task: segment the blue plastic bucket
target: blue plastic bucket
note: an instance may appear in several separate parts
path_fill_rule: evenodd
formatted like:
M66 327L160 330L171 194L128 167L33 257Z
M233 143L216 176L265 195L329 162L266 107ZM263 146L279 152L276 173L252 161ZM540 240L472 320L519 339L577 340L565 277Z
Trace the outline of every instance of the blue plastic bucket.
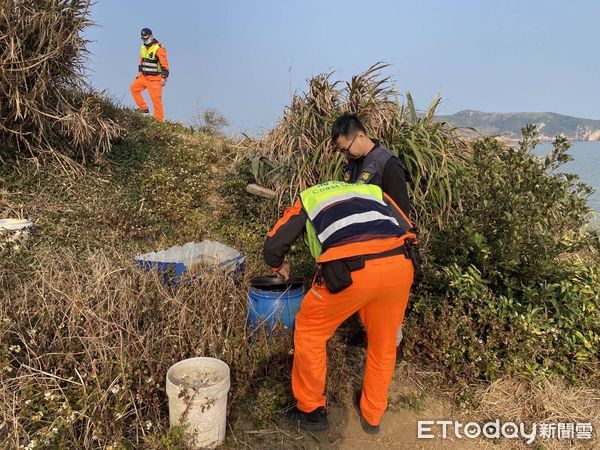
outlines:
M257 277L252 280L248 293L247 299L248 303L248 324L254 330L266 323L266 330L271 332L278 327L293 330L295 321L295 318L305 294L305 289L302 280L295 279L286 283L282 281L278 282L275 278L269 277ZM264 282L269 279L274 280L271 282Z

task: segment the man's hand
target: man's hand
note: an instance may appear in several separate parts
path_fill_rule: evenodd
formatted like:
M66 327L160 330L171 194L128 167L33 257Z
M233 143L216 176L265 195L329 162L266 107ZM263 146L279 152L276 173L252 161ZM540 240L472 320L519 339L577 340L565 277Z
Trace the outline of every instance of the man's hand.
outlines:
M164 87L167 83L167 79L168 78L164 77L161 80L161 86Z
M289 280L291 270L289 264L285 263L284 263L278 271L276 272L278 277L282 278L286 281Z

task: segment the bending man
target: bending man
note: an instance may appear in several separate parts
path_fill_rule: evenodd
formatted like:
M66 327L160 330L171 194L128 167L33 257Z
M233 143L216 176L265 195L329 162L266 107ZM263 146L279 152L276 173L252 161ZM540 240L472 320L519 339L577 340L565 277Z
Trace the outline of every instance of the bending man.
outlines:
M328 426L326 410L325 384L326 376L326 343L340 324L357 311L365 327L368 338L366 366L362 389L354 398L364 431L377 434L380 421L387 407L387 395L394 369L396 354L396 333L403 320L413 276L412 262L406 257L404 243L407 238L416 238L409 230L412 224L394 202L375 185L328 182L305 190L269 233L264 245L264 257L267 264L282 277L289 278L290 268L283 260L292 243L303 233L319 269L311 288L303 300L295 323L292 389L298 405L287 413L288 422L310 430L323 430Z

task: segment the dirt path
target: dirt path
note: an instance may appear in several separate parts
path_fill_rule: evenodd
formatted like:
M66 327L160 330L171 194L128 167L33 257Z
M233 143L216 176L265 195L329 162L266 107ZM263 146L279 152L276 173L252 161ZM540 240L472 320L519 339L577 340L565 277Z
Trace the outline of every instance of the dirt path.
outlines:
M282 423L275 425L275 429L248 431L256 438L262 436L262 442L253 441L244 443L246 448L256 448L269 449L273 448L298 449L335 449L346 450L395 449L463 449L500 448L491 441L480 439L457 438L449 435L446 439L441 439L439 429L436 430L437 439L417 439L417 420L451 420L460 418L460 413L451 400L435 395L423 395L424 387L401 370L397 370L389 394L391 401L395 403L385 414L381 424L381 432L377 435L369 435L363 431L350 397L344 399L343 407L338 404L328 409L330 426L326 432L312 433L291 429Z
M466 437L463 428L461 438L455 437L453 425L448 426L448 437L441 439L442 430L440 424L432 427L435 439L418 438L418 421L450 420L465 424L472 421L481 423L491 421L490 417L503 418L503 422L527 420L528 411L539 417L538 422L575 422L584 420L594 422L597 428L597 392L592 390L582 391L578 388L549 383L541 390L518 378L499 381L477 394L480 406L478 411L466 406L458 406L453 396L439 390L445 383L438 373L424 372L409 364L401 363L397 369L389 391L390 405L381 422L381 432L377 435L369 435L363 431L349 395L329 408L330 429L321 433L309 433L291 429L281 423L273 429L265 430L265 437L270 436L259 446L265 450L269 448L358 450L383 449L468 449L520 450L542 448L550 450L569 449L588 450L600 448L597 440L546 439L539 435L535 437L535 442L529 445L522 439L489 439L482 436L475 438ZM578 416L569 415L568 409L577 406ZM259 448L253 444L248 448Z
M443 448L454 449L485 448L484 443L476 440L451 438L443 439L417 439L417 420L426 420L453 418L452 408L440 401L432 403L418 413L410 410L388 411L382 421L380 434L374 436L366 434L362 429L358 418L353 408L348 407L348 419L344 425L341 424L343 437L335 444L335 448L363 450L370 449L385 449L389 448L400 449L431 449Z
M392 406L386 413L381 423L381 432L377 435L369 435L363 431L358 417L349 398L345 403L345 408L331 411L330 416L331 430L328 437L325 441L315 442L315 448L323 449L328 448L355 450L382 449L436 449L440 448L451 449L489 448L491 444L481 440L469 439L458 439L453 436L449 436L445 439L419 439L417 433L417 421L422 420L446 420L458 419L459 413L453 403L446 399L427 395L422 401L419 396L423 388L416 387L413 381L405 378L398 378L398 372L388 394L392 400L402 398L405 403L415 402L413 406Z
M396 369L389 394L390 406L381 423L381 432L377 435L369 435L363 431L349 395L332 403L328 411L330 427L326 432L311 433L294 429L286 425L283 420L276 420L257 430L250 421L241 418L231 423L231 436L235 435L229 448L268 449L334 449L338 450L419 449L468 449L521 450L537 449L556 450L569 449L586 450L599 449L597 434L600 422L599 404L600 392L595 388L569 385L560 380L548 380L542 385L522 377L508 377L484 386L473 387L474 391L469 394L477 405L476 409L466 403L459 407L452 390L448 389L440 373L425 371L411 364L402 362ZM503 422L570 423L593 422L594 439L563 439L558 437L550 439L538 433L534 442L528 445L523 439L488 439L483 436L468 439L461 430L461 438L455 437L453 425L448 427L448 436L442 440L440 424L431 428L437 438L431 439L418 438L418 420L448 420L453 421L486 423L497 419ZM360 375L356 373L355 382L360 384Z

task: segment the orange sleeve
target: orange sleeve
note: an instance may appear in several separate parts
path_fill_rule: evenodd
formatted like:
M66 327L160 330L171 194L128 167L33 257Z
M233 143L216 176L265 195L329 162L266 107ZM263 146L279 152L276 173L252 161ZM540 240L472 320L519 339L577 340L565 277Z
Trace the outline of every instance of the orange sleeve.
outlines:
M300 200L296 200L293 206L289 207L285 210L284 214L277 222L273 228L268 234L268 238L274 236L280 227L289 221L291 217L296 216L301 212L302 206Z
M162 67L168 70L169 68L166 50L165 48L161 46L158 50L157 49L156 55L159 60L161 67Z
M265 262L271 267L275 269L280 268L291 246L298 238L302 233L305 228L307 217L302 207L300 200L297 200L294 205L286 210L282 218L278 220L274 227L268 234L263 247L263 254Z

